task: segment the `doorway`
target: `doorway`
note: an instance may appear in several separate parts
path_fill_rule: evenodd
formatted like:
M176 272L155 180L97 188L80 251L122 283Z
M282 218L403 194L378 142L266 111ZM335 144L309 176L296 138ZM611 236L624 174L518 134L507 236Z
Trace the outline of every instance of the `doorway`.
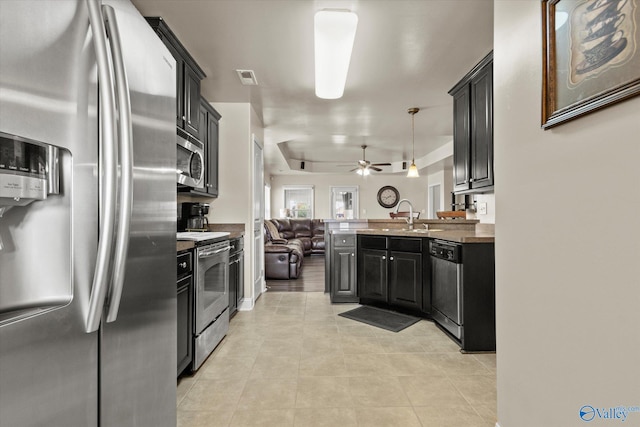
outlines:
M428 192L428 219L437 219L437 212L442 210L441 199L441 186L438 182L438 184L430 185Z
M333 219L358 219L358 186L337 186L335 187L331 187L331 214Z

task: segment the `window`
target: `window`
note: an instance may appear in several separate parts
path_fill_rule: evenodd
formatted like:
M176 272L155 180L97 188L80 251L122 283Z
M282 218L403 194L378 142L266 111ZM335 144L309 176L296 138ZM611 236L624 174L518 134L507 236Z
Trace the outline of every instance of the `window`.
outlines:
M264 188L265 206L264 205L265 210L265 214L264 218L266 219L270 219L272 218L271 213L271 187L269 184L265 184Z
M284 207L280 213L280 217L293 218L313 218L313 210L314 190L314 186L284 186Z
M331 199L332 219L358 219L358 186L352 187L331 187Z

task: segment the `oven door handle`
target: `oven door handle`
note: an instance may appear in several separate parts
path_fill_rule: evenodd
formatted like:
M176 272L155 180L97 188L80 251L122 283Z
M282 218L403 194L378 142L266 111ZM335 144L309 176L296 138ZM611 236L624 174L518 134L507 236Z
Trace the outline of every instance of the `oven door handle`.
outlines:
M210 257L223 252L227 252L230 251L230 246L227 246L227 247L220 249L212 251L210 251L202 252L198 254L198 258L205 258Z

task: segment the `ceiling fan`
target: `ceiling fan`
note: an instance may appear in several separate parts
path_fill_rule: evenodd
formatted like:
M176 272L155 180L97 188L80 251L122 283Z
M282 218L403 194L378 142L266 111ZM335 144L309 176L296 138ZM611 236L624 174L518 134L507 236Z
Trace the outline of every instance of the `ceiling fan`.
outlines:
M362 160L358 160L358 166L349 172L354 172L354 171L360 175L368 175L372 169L373 170L379 172L383 170L378 167L381 166L391 166L391 163L372 163L366 159L365 152L367 145L362 145L361 147L363 150L363 156Z

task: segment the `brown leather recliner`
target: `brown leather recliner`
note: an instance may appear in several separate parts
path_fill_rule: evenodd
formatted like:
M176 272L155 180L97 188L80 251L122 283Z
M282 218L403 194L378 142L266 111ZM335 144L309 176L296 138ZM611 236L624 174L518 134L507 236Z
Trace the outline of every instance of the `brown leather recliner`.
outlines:
M299 239L283 239L278 236L274 237L265 223L264 230L264 241L265 279L297 279L301 273L303 258L304 257L303 244Z

